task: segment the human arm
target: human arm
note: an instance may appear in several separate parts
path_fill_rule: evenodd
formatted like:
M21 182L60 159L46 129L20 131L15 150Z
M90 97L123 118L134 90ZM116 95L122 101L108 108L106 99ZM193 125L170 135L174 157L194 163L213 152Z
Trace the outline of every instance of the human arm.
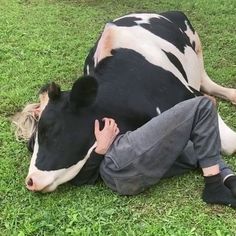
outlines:
M98 154L93 150L90 155L90 156L80 171L77 175L71 182L73 184L79 186L86 184L94 185L97 180L99 176L99 167L103 159L104 155Z
M116 123L113 119L107 118L103 119L104 123L104 127L100 130L100 126L98 120L95 121L94 128L94 132L97 143L96 147L92 152L89 158L81 170L78 174L71 182L76 185L79 186L85 184L94 184L98 178L99 174L99 168L100 164L103 159L104 155L107 151L119 132L119 130Z

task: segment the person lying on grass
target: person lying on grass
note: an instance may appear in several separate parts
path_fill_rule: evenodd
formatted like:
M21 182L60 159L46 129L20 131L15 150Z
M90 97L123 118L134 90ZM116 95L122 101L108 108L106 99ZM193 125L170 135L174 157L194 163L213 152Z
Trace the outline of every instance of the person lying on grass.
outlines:
M99 121L95 119L94 132L97 144L88 161L89 165L83 167L79 174L81 180L81 184L94 184L100 175L107 187L123 195L132 195L140 193L163 178L177 175L183 173L187 170L200 167L202 170L205 182L205 186L202 195L203 202L211 204L231 205L234 209L236 206L236 177L232 171L227 167L221 158L220 152L221 146L217 116L215 106L209 98L202 96L185 101L180 103L151 120L136 130L119 135L119 128L114 119L108 118L103 118L104 126L101 130ZM19 115L17 119L21 121L21 125L25 123L25 130L21 132L28 139L34 130L41 111L44 109L43 95L45 91L41 91L41 103L32 105L25 108L25 112L29 115ZM33 141L32 137L28 147L33 152Z

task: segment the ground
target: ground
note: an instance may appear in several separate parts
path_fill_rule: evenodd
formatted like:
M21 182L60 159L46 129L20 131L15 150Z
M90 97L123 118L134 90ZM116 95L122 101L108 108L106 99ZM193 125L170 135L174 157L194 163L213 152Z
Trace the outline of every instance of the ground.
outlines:
M236 35L235 27L236 17L236 2L232 0L198 0L194 1L182 0L178 1L152 0L147 1L129 0L114 1L110 0L73 0L0 0L0 142L0 206L0 235L6 236L41 235L145 235L165 236L170 235L188 236L193 235L219 236L228 235L236 235L236 225L235 210L228 207L206 205L201 199L203 180L200 172L196 172L180 177L164 180L158 185L135 197L121 197L107 189L102 182L92 186L78 188L65 184L52 194L41 194L28 192L24 185L24 179L27 173L30 157L24 142L16 141L10 120L11 116L28 102L37 101L37 92L42 84L49 81L54 81L61 84L63 89L69 89L76 77L82 73L82 66L89 49L93 45L106 22L112 19L130 12L161 12L167 10L182 10L187 14L201 38L204 50L205 65L209 75L218 83L232 87L236 87ZM218 108L225 121L236 130L236 107L222 100L218 100ZM225 157L236 170L236 155L229 157Z

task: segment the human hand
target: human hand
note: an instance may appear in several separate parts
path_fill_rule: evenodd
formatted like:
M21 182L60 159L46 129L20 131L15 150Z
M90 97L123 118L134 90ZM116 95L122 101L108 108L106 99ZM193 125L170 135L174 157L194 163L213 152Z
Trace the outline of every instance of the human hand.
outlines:
M104 155L106 153L116 137L119 133L119 129L114 119L108 118L103 118L104 123L104 127L101 131L100 128L99 121L97 120L95 120L94 132L97 142L97 146L95 149L95 151L96 153Z

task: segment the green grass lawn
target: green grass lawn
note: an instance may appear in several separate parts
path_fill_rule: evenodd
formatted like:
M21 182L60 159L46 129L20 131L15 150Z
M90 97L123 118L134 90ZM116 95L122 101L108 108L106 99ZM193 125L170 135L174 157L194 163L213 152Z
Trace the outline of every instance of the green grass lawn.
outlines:
M205 60L205 66L210 76L218 83L232 87L236 87L236 0L199 0L195 1L187 0L146 0L142 1L134 0L107 1L99 0L0 0L0 150L0 235L20 235L112 235L116 236L123 235L174 235L185 236L196 235L217 236L236 235L236 211L228 207L206 205L201 199L201 193L203 186L203 179L198 172L162 181L160 184L135 197L121 197L112 192L101 183L94 186L86 186L78 188L66 184L59 187L57 191L51 194L32 193L26 190L24 183L24 179L27 173L30 157L24 142L16 142L10 120L11 116L28 102L37 101L37 93L42 84L53 80L60 84L63 89L69 89L78 75L82 73L83 63L90 47L94 44L105 23L114 18L130 12L141 11L161 12L167 10L182 10L187 14L201 38L204 50ZM236 130L236 107L218 99L219 111L227 123ZM232 156L226 159L236 170L236 156Z

